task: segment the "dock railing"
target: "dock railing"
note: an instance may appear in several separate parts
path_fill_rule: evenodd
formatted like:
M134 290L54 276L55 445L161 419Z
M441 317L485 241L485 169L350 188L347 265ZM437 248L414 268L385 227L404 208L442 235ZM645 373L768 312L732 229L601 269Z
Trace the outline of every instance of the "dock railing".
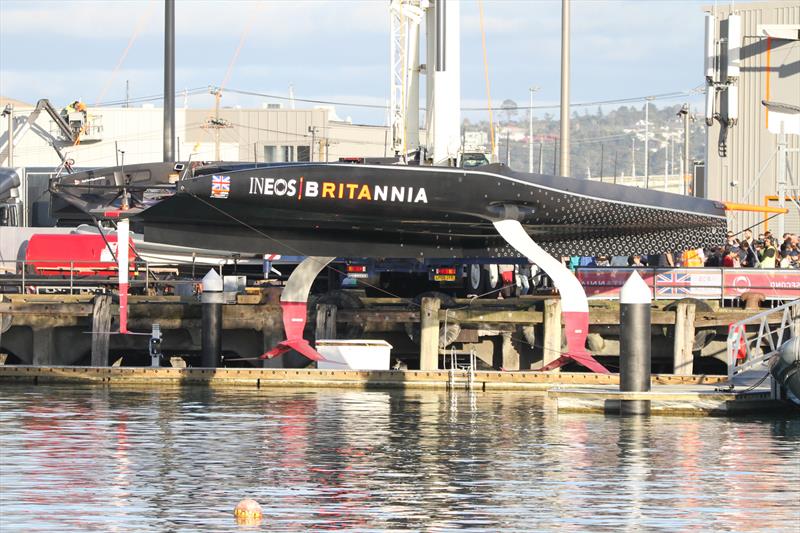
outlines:
M800 298L777 307L762 312L730 325L727 343L727 355L729 384L733 386L735 377L747 371L761 370L769 372L771 358L777 355L781 346L793 336L800 334Z
M117 268L116 263L81 260L39 260L29 262L25 260L0 260L0 292L14 292L22 294L56 293L63 294L78 294L90 292L104 292L109 289L115 290L118 283ZM197 280L179 279L177 275L163 276L167 272L177 274L177 268L168 268L154 267L145 261L136 261L131 263L131 272L130 287L143 289L147 294L152 290L163 290L167 287L174 289L181 285L195 285Z

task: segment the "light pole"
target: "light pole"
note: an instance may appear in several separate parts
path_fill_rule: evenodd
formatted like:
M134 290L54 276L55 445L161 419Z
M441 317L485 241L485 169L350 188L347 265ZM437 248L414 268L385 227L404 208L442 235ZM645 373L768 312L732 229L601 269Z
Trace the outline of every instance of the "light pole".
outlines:
M678 116L683 118L683 171L682 175L683 183L683 194L693 194L693 190L688 186L691 179L690 170L689 141L689 129L690 109L688 103L684 103L681 109L678 113Z
M560 144L561 148L560 157L560 176L570 176L570 115L570 90L569 86L570 80L570 0L562 0L562 24L561 47L561 90L560 113Z
M644 149L645 157L644 164L644 168L645 188L649 188L649 104L653 97L647 97L645 104L645 130Z
M536 86L529 88L530 96L529 119L529 139L528 143L529 151L529 163L528 172L533 174L533 107L534 93L540 90L540 87Z

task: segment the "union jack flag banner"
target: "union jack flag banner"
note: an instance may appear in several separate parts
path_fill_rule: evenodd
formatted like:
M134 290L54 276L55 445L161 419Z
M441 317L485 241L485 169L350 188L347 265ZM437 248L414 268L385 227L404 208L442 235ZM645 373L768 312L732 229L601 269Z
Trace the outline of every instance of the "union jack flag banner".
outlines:
M230 191L230 176L216 175L212 175L211 190L211 198L228 198Z

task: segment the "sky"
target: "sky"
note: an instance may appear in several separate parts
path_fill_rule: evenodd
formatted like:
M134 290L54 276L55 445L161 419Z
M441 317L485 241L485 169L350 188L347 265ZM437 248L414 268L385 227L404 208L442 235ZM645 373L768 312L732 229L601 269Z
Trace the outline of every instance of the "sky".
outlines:
M176 0L176 88L203 93L187 98L189 107L213 107L207 87L224 85L222 105L252 107L277 100L233 93L238 90L286 97L291 84L296 98L385 106L389 97L389 0L226 0ZM59 106L79 98L90 105L124 100L127 79L132 99L163 92L163 4L162 0L97 1L0 0L0 95L31 103L46 97ZM703 7L711 3L694 0L572 1L572 37L571 102L576 103L623 99L689 91L703 84ZM556 106L559 100L561 0L483 0L487 55L493 107L507 99L528 106L530 86L539 86L534 106ZM464 0L461 4L462 107L487 107L478 0ZM386 112L380 109L338 106L337 115L360 123L384 124ZM464 116L473 120L487 119L487 111L465 111ZM558 108L535 110L536 115L558 115ZM665 105L686 101L686 95L663 100ZM699 95L690 98L699 104Z

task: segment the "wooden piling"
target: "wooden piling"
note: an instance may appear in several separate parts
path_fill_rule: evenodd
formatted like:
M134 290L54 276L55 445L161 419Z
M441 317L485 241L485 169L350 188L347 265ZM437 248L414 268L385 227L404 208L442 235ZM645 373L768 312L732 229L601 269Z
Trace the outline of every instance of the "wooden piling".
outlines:
M437 370L439 357L439 323L438 316L441 303L437 298L424 297L421 301L420 321L421 325L420 344L420 370Z
M691 375L693 372L693 345L695 333L695 323L696 307L694 303L688 302L679 302L676 307L676 312L674 334L674 361L673 370L675 375Z
M520 355L513 343L512 332L502 332L502 369L508 371L512 371L520 370Z
M55 328L49 327L33 328L33 357L32 364L35 366L47 366L57 364L55 357L55 343L54 339L55 333Z
M265 353L275 347L280 341L284 339L282 330L271 324L266 324L261 328L262 344L262 353ZM285 364L284 361L285 357L283 354L269 359L263 359L260 365L264 368L284 368Z
M94 297L92 316L92 334L91 357L91 366L96 367L103 367L108 366L110 337L109 336L112 321L111 304L111 295L98 295Z
M552 298L544 301L544 306L543 329L544 329L542 366L545 366L557 359L561 356L562 346L562 331L561 308L560 299Z
M336 328L337 314L337 306L330 304L320 304L317 306L316 317L316 322L315 339L326 339L331 340L337 338Z

